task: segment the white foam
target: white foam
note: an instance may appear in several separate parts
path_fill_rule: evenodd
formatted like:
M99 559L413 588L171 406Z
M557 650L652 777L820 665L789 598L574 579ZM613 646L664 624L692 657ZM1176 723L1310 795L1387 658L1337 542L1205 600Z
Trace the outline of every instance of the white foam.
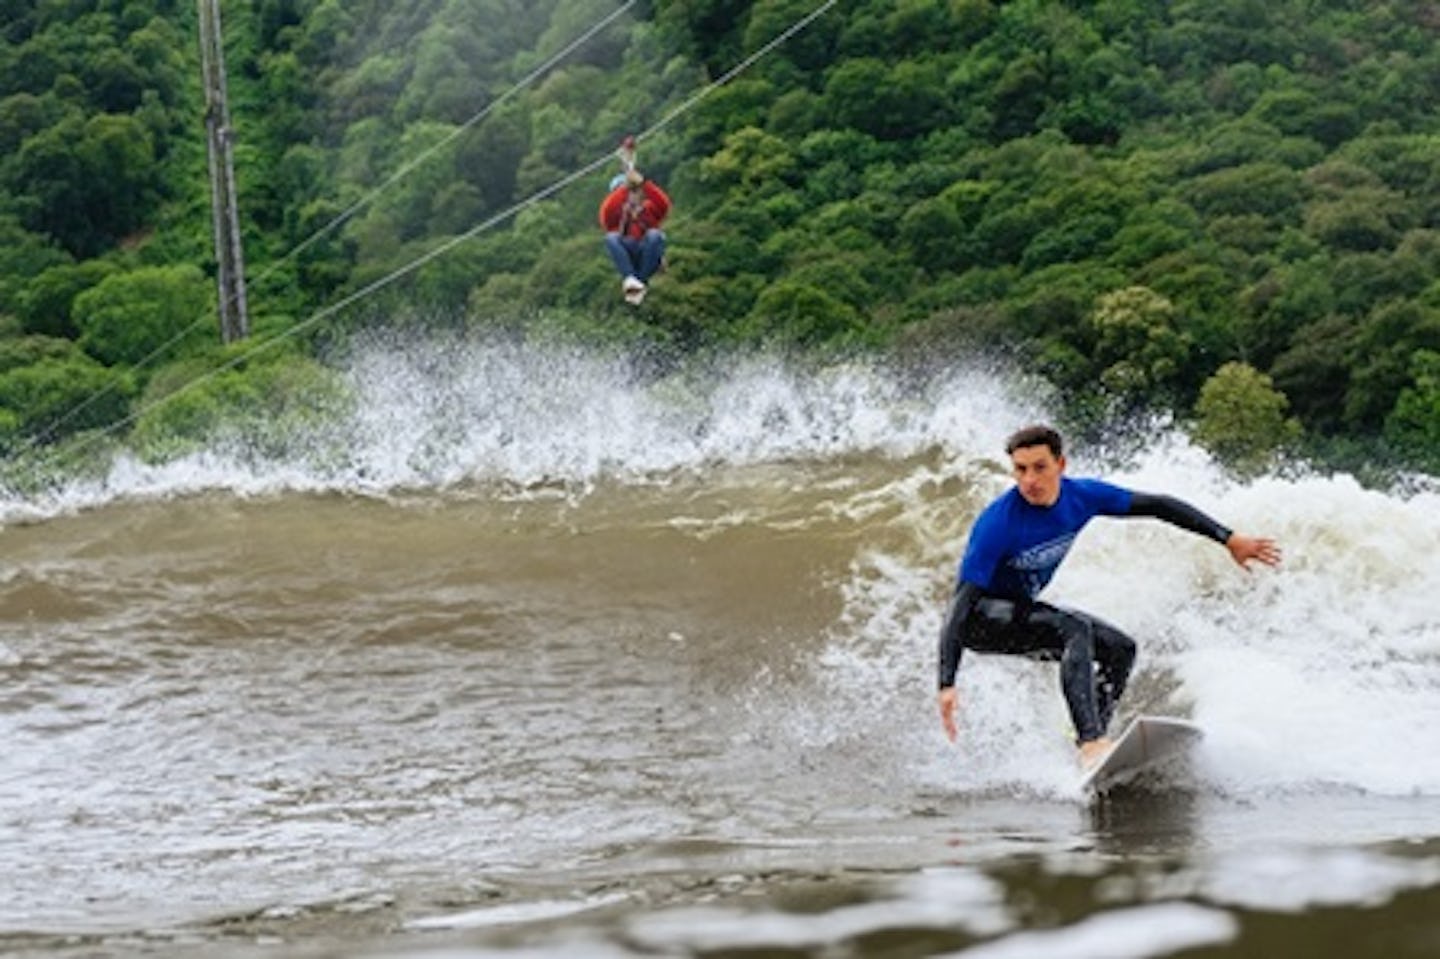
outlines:
M1204 779L1227 794L1352 790L1391 796L1440 795L1440 638L1439 498L1431 491L1405 496L1365 489L1349 477L1268 478L1236 483L1178 434L1161 432L1131 468L1104 474L1121 485L1180 496L1245 534L1274 536L1286 553L1282 568L1241 570L1217 544L1153 520L1096 520L1087 529L1043 598L1089 610L1132 634L1140 645L1136 682L1122 710L1191 714L1208 732L1200 763ZM1059 798L1076 794L1055 667L1007 657L965 656L959 680L961 741L956 749L942 746L934 707L933 664L944 599L977 504L957 499L950 508L932 499L908 507L903 521L917 528L907 552L865 556L846 586L846 629L838 631L825 657L832 675L863 677L844 713L874 714L875 690L904 690L886 705L899 714L887 745L912 758L912 779L954 792L1023 791ZM1071 475L1096 475L1079 454L1071 461ZM946 467L963 476L973 461L959 454ZM1163 697L1140 701L1147 674Z
M638 915L627 922L627 937L650 950L705 952L715 950L821 948L889 929L926 928L964 928L978 935L992 935L1014 926L1005 906L1003 885L975 870L946 869L920 873L896 883L896 897L811 913L746 910L734 907L685 907Z
M542 900L501 904L482 908L418 918L405 923L405 928L417 930L460 929L475 929L536 922L569 916L625 901L628 897L620 893L577 900Z
M947 371L915 383L865 363L811 371L762 357L738 359L721 371L683 370L660 380L640 376L625 359L576 349L485 341L420 340L366 343L343 362L354 401L352 412L265 452L229 443L162 465L122 456L99 481L72 481L42 495L0 497L0 524L34 520L130 498L159 498L218 490L245 497L297 491L375 494L414 489L460 495L466 490L586 489L598 482L665 483L678 472L705 478L717 468L868 455L901 464L890 479L833 488L824 507L855 524L886 529L862 550L841 589L846 607L823 652L825 716L814 716L813 695L800 695L786 732L799 746L862 740L917 783L970 790L1019 788L1057 798L1074 792L1055 667L967 655L961 676L961 744L953 750L940 737L934 706L934 659L940 618L969 523L984 501L1007 486L1001 445L1013 427L1044 415L1014 381L981 372ZM1215 544L1154 521L1097 521L1089 526L1044 598L1085 608L1131 632L1140 643L1139 676L1172 676L1177 689L1146 710L1190 712L1208 730L1206 776L1227 793L1337 787L1398 796L1440 795L1440 612L1433 598L1440 594L1440 493L1396 495L1365 489L1349 477L1230 479L1179 432L1158 427L1131 467L1108 475L1125 486L1177 494L1240 530L1276 536L1287 554L1283 569L1241 572ZM1072 450L1071 474L1095 473L1084 448Z
M980 373L949 373L917 388L905 387L882 370L864 363L805 371L766 357L738 359L718 371L687 369L660 380L639 375L627 359L566 347L437 338L368 341L343 360L341 372L353 401L351 412L258 445L237 437L218 438L209 449L157 465L122 455L100 481L72 481L39 495L0 495L0 523L31 521L124 498L151 498L218 490L244 495L323 491L372 494L401 489L444 489L467 483L588 485L606 479L632 482L675 471L872 451L904 455L942 438L993 447L1004 422L994 411L1008 405L1002 380Z
M1254 851L1222 857L1209 866L1194 884L1196 894L1216 903L1259 911L1302 914L1318 907L1373 907L1385 904L1401 891L1431 887L1440 882L1440 866L1434 859L1400 859L1355 848Z
M1100 913L1065 927L1051 930L1018 932L1002 939L950 954L957 959L1088 959L1101 956L1111 959L1139 959L1189 949L1226 944L1238 935L1238 922L1227 912L1179 902L1141 906Z

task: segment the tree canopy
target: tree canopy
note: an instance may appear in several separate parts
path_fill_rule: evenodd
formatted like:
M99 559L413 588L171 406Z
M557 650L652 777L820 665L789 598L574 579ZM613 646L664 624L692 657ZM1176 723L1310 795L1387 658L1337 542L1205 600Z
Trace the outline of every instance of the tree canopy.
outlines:
M772 50L766 46L820 6L819 0L644 0L555 63L550 60L619 6L612 0L258 0L224 10L240 207L257 329L283 330L460 237L468 238L385 292L386 301L469 327L513 324L535 315L683 351L762 342L793 350L878 349L923 338L936 350L1000 352L1047 376L1076 410L1159 409L1197 423L1215 449L1251 457L1242 433L1282 434L1287 448L1347 449L1434 469L1436 353L1440 353L1440 23L1422 2L1195 0L860 0L836 5ZM0 346L15 341L0 409L11 435L44 436L64 403L39 386L61 365L80 383L110 384L96 417L118 422L149 381L214 357L213 274L195 8L172 0L16 0L0 28ZM621 304L599 246L594 213L613 166L557 190L566 177L663 120L641 143L641 166L675 198L668 269L640 311ZM353 310L330 322L331 331L373 323L385 310ZM249 395L228 377L225 397ZM59 431L95 427L82 417Z

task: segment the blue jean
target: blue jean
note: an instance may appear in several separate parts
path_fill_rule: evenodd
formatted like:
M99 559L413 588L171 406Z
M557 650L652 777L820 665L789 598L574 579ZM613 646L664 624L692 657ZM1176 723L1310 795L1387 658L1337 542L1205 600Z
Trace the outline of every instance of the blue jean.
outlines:
M608 232L605 237L605 247L621 276L626 277L633 275L643 282L647 282L659 268L665 252L665 235L660 229L652 228L647 231L642 239L637 239L614 232Z

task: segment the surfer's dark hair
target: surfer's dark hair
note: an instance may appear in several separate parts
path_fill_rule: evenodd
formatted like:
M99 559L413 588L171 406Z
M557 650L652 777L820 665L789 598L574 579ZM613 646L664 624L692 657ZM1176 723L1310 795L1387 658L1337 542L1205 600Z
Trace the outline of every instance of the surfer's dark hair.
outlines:
M1046 445L1057 459L1063 455L1063 441L1061 435L1054 428L1044 425L1031 425L1018 430L1009 437L1005 447L1007 455L1012 454L1018 449Z

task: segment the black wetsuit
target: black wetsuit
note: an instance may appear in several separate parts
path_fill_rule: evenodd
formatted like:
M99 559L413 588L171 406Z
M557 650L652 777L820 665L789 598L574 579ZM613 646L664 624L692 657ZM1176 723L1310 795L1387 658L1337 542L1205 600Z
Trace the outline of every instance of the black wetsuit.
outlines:
M1170 496L1133 492L1094 481L1075 481L1063 480L1061 497L1070 494L1069 507L1087 491L1099 491L1095 501L1072 511L1071 518L1059 520L1058 537L1018 552L1003 542L986 556L990 567L975 568L976 541L987 532L980 527L1013 521L1016 511L1042 517L1049 508L1025 504L1014 490L986 510L973 529L958 583L939 639L939 687L953 687L963 648L984 652L1024 655L1043 660L1059 660L1061 683L1079 743L1103 737L1133 668L1136 652L1135 642L1113 626L1089 614L1057 607L1033 598L1053 574L1082 526L1094 515L1154 517L1225 544L1232 532L1189 504ZM1024 558L1044 554L1026 570ZM970 581L983 578L985 585Z

